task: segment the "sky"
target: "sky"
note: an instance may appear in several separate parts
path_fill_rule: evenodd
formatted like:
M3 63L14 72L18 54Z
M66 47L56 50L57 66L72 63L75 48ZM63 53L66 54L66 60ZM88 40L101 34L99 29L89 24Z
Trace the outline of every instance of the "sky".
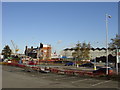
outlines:
M12 40L14 41L15 45L17 45L20 50L21 51L18 52L23 53L26 45L29 47L33 46L35 47L39 46L39 43L48 44L52 45L52 51L57 51L57 53L65 48L70 47L74 47L75 45L78 41L82 43L84 42L88 43L90 42L92 47L106 47L106 32L105 15L106 13L112 16L112 18L108 18L108 39L110 43L110 39L115 37L115 36L118 32L118 3L116 2L3 2L2 5L2 49L5 45L9 45L13 50L13 47L11 41Z

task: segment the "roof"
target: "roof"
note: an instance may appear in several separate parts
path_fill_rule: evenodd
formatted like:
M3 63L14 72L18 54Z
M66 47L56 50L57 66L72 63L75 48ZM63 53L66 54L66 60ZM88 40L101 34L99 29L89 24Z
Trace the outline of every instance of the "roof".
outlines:
M27 53L33 53L33 50L37 51L39 49L37 48L28 48L27 51Z
M94 51L94 50L99 50L100 51L100 50L106 50L106 48L90 48L90 50L93 50ZM66 49L64 49L64 51L71 50L72 51L72 50L76 50L76 48L66 48ZM108 50L115 50L116 48L108 48ZM83 48L80 48L80 49L83 49ZM89 49L89 48L88 48ZM120 48L119 49L120 49Z

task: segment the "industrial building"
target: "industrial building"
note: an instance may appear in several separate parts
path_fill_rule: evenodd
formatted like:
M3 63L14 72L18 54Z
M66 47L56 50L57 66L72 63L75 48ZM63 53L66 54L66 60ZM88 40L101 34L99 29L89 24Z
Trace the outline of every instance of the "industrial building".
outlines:
M106 56L106 48L90 48L89 55L90 59L95 59L97 57L101 57ZM69 58L73 58L72 53L76 51L75 50L74 48L67 48L65 49L61 52L62 57L63 56L65 56ZM115 56L115 48L112 49L108 48L108 55L112 54L110 55Z

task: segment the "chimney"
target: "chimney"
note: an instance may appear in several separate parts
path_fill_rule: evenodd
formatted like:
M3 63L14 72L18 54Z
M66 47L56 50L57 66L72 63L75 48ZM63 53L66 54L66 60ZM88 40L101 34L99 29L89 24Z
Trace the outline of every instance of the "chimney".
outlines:
M33 46L31 46L31 49L33 49Z
M26 45L25 49L25 53L24 51L25 55L27 55L27 49L28 49Z
M43 44L41 42L40 44L40 48L43 48Z
M26 45L25 50L27 50L27 46Z

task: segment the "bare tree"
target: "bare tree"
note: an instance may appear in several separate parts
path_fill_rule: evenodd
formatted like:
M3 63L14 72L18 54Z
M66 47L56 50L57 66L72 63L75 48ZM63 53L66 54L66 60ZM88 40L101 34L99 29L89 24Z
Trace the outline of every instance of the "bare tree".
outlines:
M76 45L75 50L76 51L72 53L73 57L79 59L89 59L89 55L90 51L89 53L91 47L89 42L88 44L84 42L85 43L79 43L79 41Z
M120 35L116 35L116 37L111 39L111 40L113 42L109 43L109 48L120 48Z

